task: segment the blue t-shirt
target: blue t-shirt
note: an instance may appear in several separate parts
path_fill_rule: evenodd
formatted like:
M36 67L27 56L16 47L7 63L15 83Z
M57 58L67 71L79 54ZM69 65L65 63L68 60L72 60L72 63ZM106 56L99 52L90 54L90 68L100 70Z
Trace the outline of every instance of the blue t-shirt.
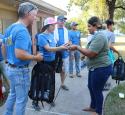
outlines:
M49 45L51 47L56 47L56 44L54 39L54 35L53 34L49 34L41 33L43 34L39 34L38 39L39 52L42 53L44 60L45 61L46 61L50 62L55 60L55 52L50 52L45 49L44 46Z
M112 32L108 30L105 30L103 31L107 38L110 44L111 43L115 43L115 34Z
M7 29L5 33L5 34L3 41L4 45L5 43L6 52L7 60L10 64L14 64L18 66L22 66L30 63L30 60L21 60L17 58L16 59L15 53L15 49L20 49L25 51L29 54L31 54L31 48L32 44L30 35L27 28L23 24L17 23L15 23L13 24L7 28Z
M0 61L2 61L3 60L1 48L2 47L2 43L4 35L3 36L0 32Z
M64 29L62 28L58 28L59 41L57 43L58 46L60 46L64 44L65 44L64 39ZM66 50L60 52L62 52L62 58L67 58L69 56L69 52ZM68 35L69 35L69 34L68 33Z
M72 43L72 44L76 45L80 45L80 32L78 31L70 30L69 32L69 36L70 40Z

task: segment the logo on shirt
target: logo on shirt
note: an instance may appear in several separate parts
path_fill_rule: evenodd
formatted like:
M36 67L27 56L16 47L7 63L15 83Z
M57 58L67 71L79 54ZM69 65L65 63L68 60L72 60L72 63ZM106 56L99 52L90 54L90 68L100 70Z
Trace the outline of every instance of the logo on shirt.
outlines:
M12 45L12 35L10 36L6 39L6 43L8 46Z

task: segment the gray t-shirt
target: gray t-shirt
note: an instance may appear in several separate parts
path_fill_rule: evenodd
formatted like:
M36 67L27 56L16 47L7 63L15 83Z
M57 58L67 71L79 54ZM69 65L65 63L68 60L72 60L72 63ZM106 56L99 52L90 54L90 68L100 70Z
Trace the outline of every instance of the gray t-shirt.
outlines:
M103 31L107 38L109 43L115 43L115 34L112 32L108 30L105 30Z
M111 62L108 55L109 48L108 45L108 41L106 37L103 32L97 32L93 37L91 41L91 42L88 43L87 48L88 49L94 52L98 53L99 54L95 57L91 58L87 58L86 63L87 61L87 65L89 69L95 69L101 67L105 67L111 64Z

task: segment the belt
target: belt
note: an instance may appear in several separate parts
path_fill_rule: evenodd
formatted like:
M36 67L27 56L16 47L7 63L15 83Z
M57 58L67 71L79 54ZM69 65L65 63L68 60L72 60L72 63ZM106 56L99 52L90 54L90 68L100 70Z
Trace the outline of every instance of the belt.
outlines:
M30 66L28 64L20 66L13 64L8 63L8 67L9 66L13 68L28 68Z

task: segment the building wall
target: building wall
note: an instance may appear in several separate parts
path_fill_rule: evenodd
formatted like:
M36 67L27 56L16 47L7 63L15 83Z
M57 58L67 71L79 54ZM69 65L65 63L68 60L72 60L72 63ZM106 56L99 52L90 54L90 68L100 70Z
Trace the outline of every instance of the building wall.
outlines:
M14 8L10 6L0 3L0 32L3 33L4 33L5 30L9 25L17 20L17 17L16 8Z

